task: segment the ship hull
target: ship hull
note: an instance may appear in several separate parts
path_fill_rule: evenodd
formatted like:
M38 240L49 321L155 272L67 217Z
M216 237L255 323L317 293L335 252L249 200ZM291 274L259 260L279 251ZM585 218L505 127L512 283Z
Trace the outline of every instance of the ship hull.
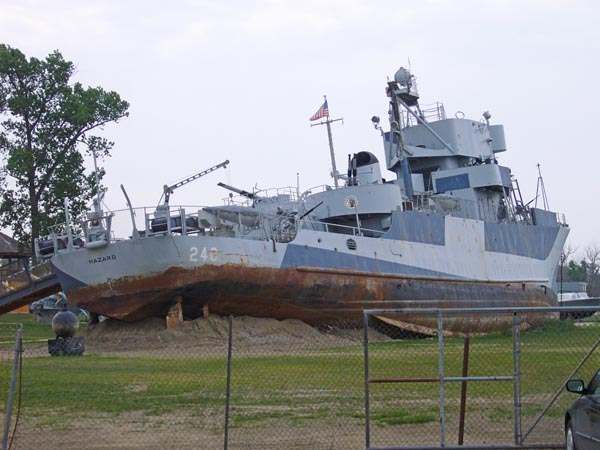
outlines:
M524 227L520 225L495 227L476 220L416 214L380 238L302 229L291 243L199 235L161 235L115 242L99 249L81 249L57 254L52 259L54 269L70 301L95 313L122 320L135 321L151 316L164 316L176 302L181 302L185 318L199 317L206 305L212 313L299 319L311 324L354 323L361 320L362 310L376 308L428 307L477 307L555 305L556 299L552 287L561 250L568 233L567 227Z
M181 302L184 318L191 319L201 316L206 306L211 313L222 315L244 315L282 319L298 319L313 325L330 325L353 326L361 322L363 309L382 308L432 307L482 307L556 305L556 299L552 291L536 283L515 283L485 282L415 277L402 277L392 274L371 274L352 271L302 267L282 269L250 267L230 264L222 266L207 265L196 269L171 268L160 274L117 280L104 284L74 289L70 295L71 301L95 313L126 321L136 321L151 316L164 317L175 302Z

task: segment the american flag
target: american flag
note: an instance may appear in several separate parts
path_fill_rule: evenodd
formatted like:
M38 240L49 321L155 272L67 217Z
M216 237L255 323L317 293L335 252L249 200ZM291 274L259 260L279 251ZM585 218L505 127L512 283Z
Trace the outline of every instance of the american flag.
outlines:
M315 114L310 117L309 121L314 121L320 119L324 117L329 117L329 112L328 108L327 99Z

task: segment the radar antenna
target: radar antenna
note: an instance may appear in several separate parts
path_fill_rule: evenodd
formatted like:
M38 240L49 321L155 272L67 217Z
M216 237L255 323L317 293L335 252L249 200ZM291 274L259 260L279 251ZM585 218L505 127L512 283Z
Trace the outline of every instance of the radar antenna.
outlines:
M163 193L159 202L164 196L164 205L169 205L170 196L175 190L212 172L222 167L225 169L230 162L229 160L225 160L225 161L195 174L188 177L172 185L164 185L163 189Z
M549 210L549 205L548 201L544 182L543 177L541 171L541 166L538 162L537 166L538 172L538 177L536 191L535 203L535 207L537 207L537 200L541 193L544 210Z

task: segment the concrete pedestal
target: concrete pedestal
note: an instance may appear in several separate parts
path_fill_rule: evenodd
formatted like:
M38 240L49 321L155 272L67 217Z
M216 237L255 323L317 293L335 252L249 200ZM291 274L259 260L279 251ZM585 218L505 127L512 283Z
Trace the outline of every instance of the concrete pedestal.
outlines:
M169 310L166 317L166 328L169 329L176 328L179 324L183 323L183 318L182 299L181 297L177 297L174 304Z
M80 336L73 337L58 337L55 339L48 339L48 351L51 356L79 356L83 355L85 348L84 341L84 337Z

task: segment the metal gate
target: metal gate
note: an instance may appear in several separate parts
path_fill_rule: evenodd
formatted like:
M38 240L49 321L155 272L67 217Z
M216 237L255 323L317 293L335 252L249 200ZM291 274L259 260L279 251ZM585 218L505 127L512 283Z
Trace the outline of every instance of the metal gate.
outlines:
M592 314L598 307L522 307L518 308L381 309L364 311L365 449L370 450L414 449L525 448L564 448L562 430L565 403L575 399L563 396L565 383L587 365L600 364L600 352L595 352L600 344L600 321L579 326L572 321L561 321L567 314ZM410 334L413 339L399 339L393 343L373 341L371 334L382 328L389 333L393 327L399 332ZM433 419L434 399L426 396L435 393L436 413ZM436 385L437 389L429 391L427 387Z

